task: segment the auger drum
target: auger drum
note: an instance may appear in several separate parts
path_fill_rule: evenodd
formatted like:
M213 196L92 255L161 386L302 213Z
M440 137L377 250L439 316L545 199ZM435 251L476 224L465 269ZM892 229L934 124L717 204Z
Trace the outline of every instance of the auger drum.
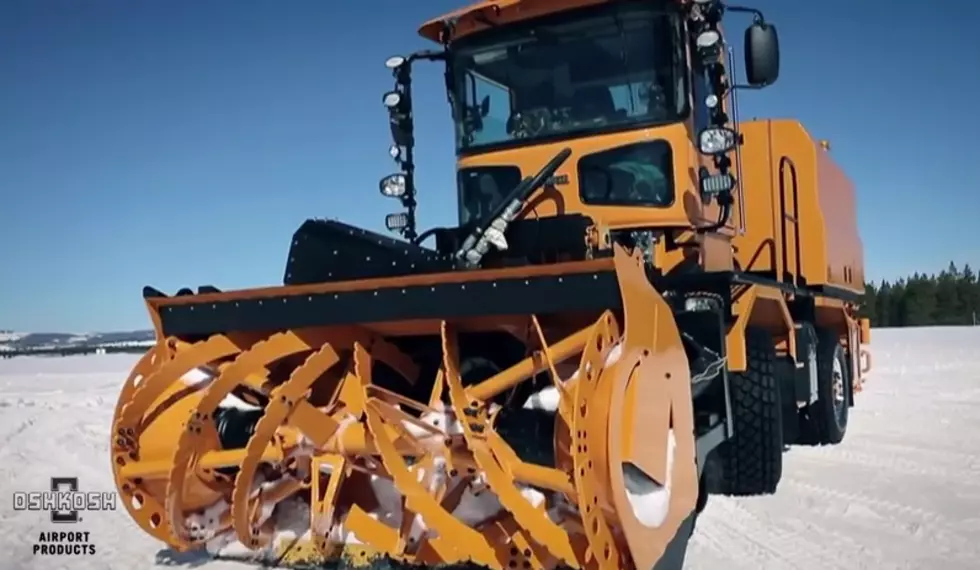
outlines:
M403 323L286 330L269 334L220 333L190 343L166 338L137 365L123 391L114 421L114 472L133 518L146 531L180 551L206 545L221 551L231 540L270 559L327 559L354 543L354 552L378 554L426 565L472 561L491 568L528 567L534 568L653 565L694 507L697 491L688 365L669 307L645 279L641 262L620 250L612 263L592 264L593 274L619 289L604 292L623 299L621 311L603 310L575 331L578 319L528 315L501 319L497 325L523 330L529 351L515 362L497 362L500 371L483 378L465 378L460 369L476 360L493 362L503 351L476 352L467 338L491 338L477 317L421 325L411 344L395 333ZM525 383L535 388L522 402L514 402ZM522 452L547 458L539 463L523 460ZM476 291L494 282L479 281L466 284ZM513 444L497 431L515 433ZM547 449L547 453L525 451L527 446ZM167 310L150 299L151 311Z

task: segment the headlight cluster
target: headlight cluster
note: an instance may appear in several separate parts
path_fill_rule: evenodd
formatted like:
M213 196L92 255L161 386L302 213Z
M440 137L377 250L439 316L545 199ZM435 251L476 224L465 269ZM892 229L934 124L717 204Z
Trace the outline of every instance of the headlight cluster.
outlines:
M726 153L734 148L737 143L737 134L734 130L723 127L710 127L704 129L699 133L698 140L698 147L700 152L707 155L714 155Z
M405 194L407 186L406 178L404 174L400 173L395 173L382 178L379 184L379 189L382 195L386 197L399 198Z

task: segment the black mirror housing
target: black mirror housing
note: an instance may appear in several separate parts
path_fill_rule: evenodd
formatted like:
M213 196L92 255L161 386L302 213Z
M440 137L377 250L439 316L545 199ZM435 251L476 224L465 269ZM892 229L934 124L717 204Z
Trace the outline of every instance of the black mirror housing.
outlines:
M744 41L745 65L747 81L751 86L762 87L770 85L776 81L779 75L780 59L779 44L777 30L773 24L757 22L746 29Z

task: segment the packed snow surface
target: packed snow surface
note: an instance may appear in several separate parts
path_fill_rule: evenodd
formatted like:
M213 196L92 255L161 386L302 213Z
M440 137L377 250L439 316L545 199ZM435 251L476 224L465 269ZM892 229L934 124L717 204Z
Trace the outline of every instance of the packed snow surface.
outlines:
M712 497L691 543L686 569L779 569L980 569L980 327L874 330L873 339L874 371L851 414L848 434L842 445L822 448L792 448L785 457L783 478L776 496L740 499ZM0 504L0 549L3 569L105 569L134 570L166 566L220 570L254 568L247 564L173 553L138 529L122 508L115 512L84 512L80 524L53 525L46 513L13 511L12 494L18 491L43 490L51 477L77 477L82 491L114 491L109 468L108 431L118 390L137 357L133 355L92 355L75 357L0 359L0 480L7 495ZM88 533L77 538L93 546L96 552L77 556L33 555L33 548L45 531L71 531Z

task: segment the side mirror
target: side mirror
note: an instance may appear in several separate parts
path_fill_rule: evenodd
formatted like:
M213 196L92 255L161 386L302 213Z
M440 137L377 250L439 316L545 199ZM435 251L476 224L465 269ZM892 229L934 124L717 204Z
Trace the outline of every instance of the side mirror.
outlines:
M746 29L744 43L746 77L749 84L758 87L763 87L774 83L779 75L780 60L778 36L774 25L766 23L756 22Z

